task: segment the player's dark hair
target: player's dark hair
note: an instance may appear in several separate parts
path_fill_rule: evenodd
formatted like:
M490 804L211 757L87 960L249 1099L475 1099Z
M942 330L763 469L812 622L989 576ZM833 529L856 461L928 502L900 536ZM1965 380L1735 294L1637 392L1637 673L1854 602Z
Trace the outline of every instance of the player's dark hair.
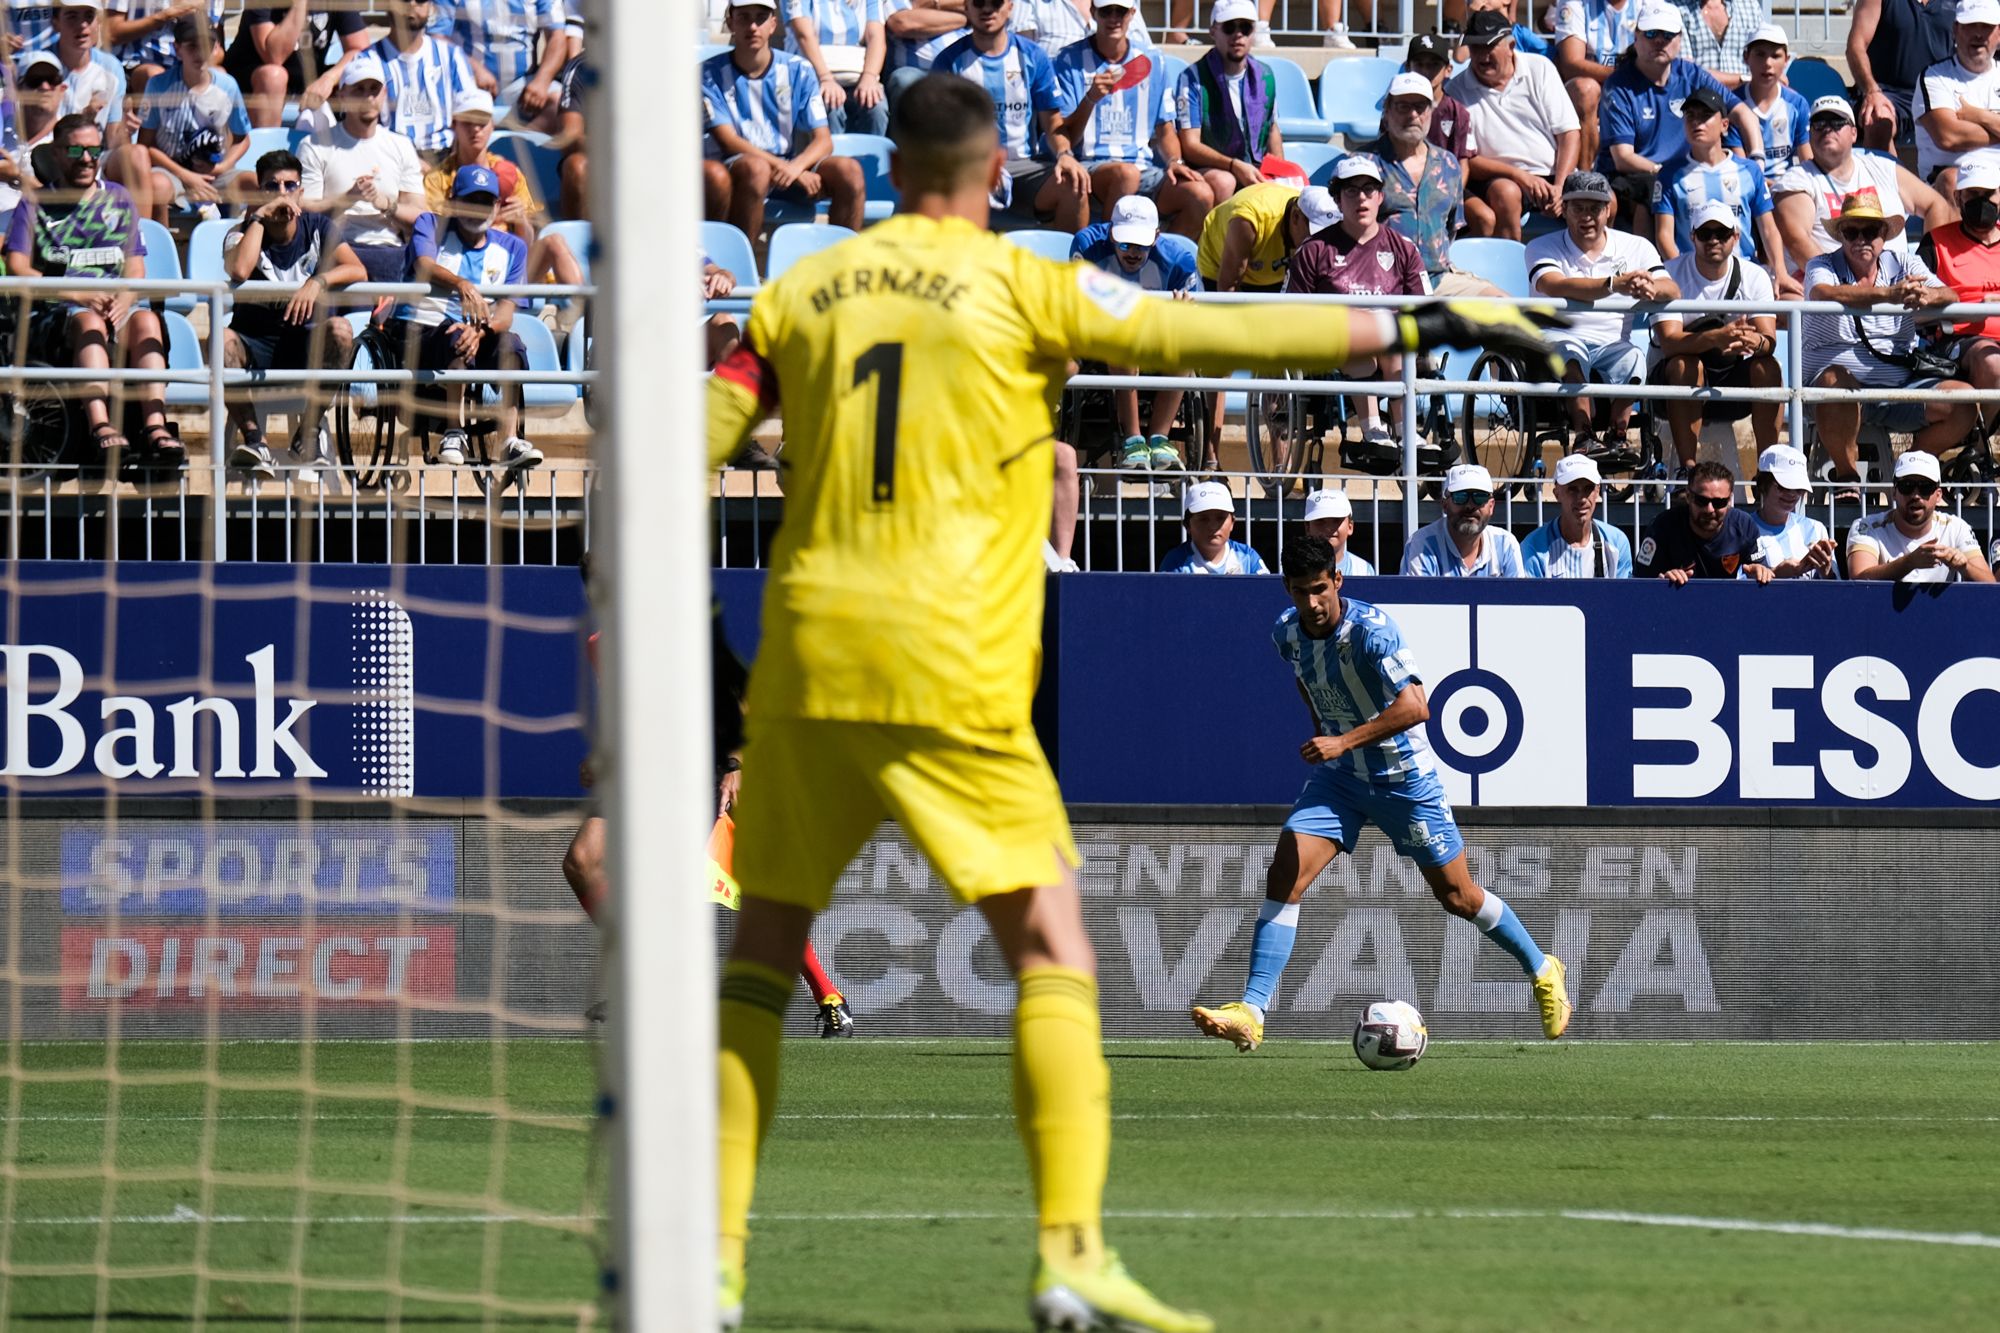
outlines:
M958 76L932 73L917 81L901 95L890 118L889 137L894 141L905 193L953 193L975 175L983 179L997 139L997 115L993 101L980 84Z
M83 113L72 113L59 119L52 128L50 142L57 145L66 147L75 134L84 129L99 128L97 120L93 116Z
M265 184L274 173L281 171L289 171L303 175L302 163L294 154L284 149L276 149L261 155L255 163L255 176L260 185Z
M1690 494L1694 485L1700 482L1721 481L1729 485L1733 493L1736 479L1733 473L1723 465L1712 460L1702 460L1687 471L1686 486Z
M1287 580L1309 578L1319 573L1333 570L1337 563L1337 556L1331 543L1323 537L1299 534L1287 539L1281 553L1280 564L1283 578Z

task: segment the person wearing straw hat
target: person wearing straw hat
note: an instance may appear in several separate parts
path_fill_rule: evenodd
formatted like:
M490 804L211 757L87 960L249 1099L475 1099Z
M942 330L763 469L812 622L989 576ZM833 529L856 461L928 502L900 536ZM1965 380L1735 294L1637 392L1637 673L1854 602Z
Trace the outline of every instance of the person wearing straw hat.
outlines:
M1855 579L1934 583L1958 581L1993 583L1996 578L1966 520L1940 509L1942 493L1938 460L1930 454L1913 450L1898 457L1895 468L1896 502L1888 508L1864 515L1851 526L1846 545L1850 577Z
M1770 568L1774 578L1838 578L1836 547L1824 524L1804 511L1813 489L1805 454L1790 445L1773 445L1761 451L1752 488L1756 507L1748 512L1761 534L1751 561Z
M1375 575L1377 571L1371 563L1351 550L1350 542L1354 529L1351 500L1342 489L1313 490L1307 497L1304 521L1307 535L1327 541L1334 551L1336 558L1334 567L1343 577Z
M1234 497L1226 484L1212 480L1187 484L1183 494L1184 522L1189 538L1164 554L1158 572L1204 575L1256 575L1270 572L1258 552L1247 544L1230 539L1234 523Z
M1777 324L1775 315L1713 314L1686 319L1670 310L1655 318L1651 339L1658 359L1654 382L1692 387L1775 388L1783 385L1783 372L1775 356ZM1667 270L1685 300L1735 300L1769 302L1775 298L1770 277L1762 267L1741 257L1737 241L1740 214L1725 203L1712 199L1696 207L1691 225L1692 249L1670 263ZM1777 443L1780 402L1716 401L1669 401L1661 405L1683 470L1696 460L1699 433L1706 422L1732 422L1750 415L1760 450Z
M1574 452L1559 460L1554 475L1558 514L1520 543L1524 575L1537 578L1631 578L1632 554L1629 538L1615 526L1595 516L1602 492L1602 478L1595 460Z
M1937 389L1941 396L1928 401L1828 401L1811 406L1817 431L1832 463L1836 500L1859 500L1858 434L1864 423L1895 433L1912 433L1914 447L1935 454L1963 440L1977 418L1977 405L1943 396L1972 386L1968 382L1938 375L1911 358L1920 334L1915 321L1903 315L1865 315L1858 310L1851 314L1806 316L1804 332L1804 371L1808 384L1823 388ZM1834 302L1863 309L1878 304L1899 304L1912 311L1938 308L1958 299L1917 256L1888 251L1883 243L1888 230L1881 204L1870 190L1850 195L1835 226L1842 248L1814 260L1805 271L1806 300Z

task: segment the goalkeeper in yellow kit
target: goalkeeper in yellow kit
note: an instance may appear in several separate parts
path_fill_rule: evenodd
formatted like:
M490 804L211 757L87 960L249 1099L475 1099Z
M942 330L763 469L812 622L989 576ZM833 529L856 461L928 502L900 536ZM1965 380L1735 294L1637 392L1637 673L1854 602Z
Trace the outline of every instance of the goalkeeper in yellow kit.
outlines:
M1213 1321L1163 1305L1127 1273L1101 1234L1101 1199L1110 1148L1109 1071L1102 1055L1093 956L1074 879L1079 860L1059 791L1029 722L1040 654L1044 573L1040 551L1051 501L1052 416L1071 357L1173 372L1192 365L1335 370L1354 356L1448 344L1494 346L1559 374L1534 322L1509 307L1447 304L1403 314L1300 305L1273 310L1157 301L1087 264L1048 262L987 231L989 198L1007 168L988 94L972 80L933 74L908 89L892 115L900 215L798 263L756 295L741 348L716 368L707 400L710 463L733 457L763 416L781 408L786 425L786 518L771 555L761 645L749 686L747 767L759 776L742 794L737 874L746 898L720 988L721 1307L725 1329L741 1321L745 1246L758 1147L775 1108L782 1016L808 930L842 870L885 816L897 819L957 896L978 906L1018 980L1012 1084L1041 1223L1029 1308L1037 1328L1203 1333Z

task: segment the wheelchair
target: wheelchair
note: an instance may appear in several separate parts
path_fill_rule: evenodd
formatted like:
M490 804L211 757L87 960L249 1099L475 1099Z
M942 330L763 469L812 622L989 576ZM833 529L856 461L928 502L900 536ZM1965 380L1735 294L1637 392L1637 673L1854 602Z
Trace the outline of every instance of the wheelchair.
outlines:
M9 466L20 483L40 480L63 469L74 469L79 480L106 479L101 454L91 443L91 433L78 382L35 379L32 372L60 368L47 358L54 350L52 329L31 313L24 333L21 324L21 301L0 302L0 359L28 373L23 378L0 383L0 462ZM186 468L185 450L171 459L129 448L119 457L116 481L143 485L175 480ZM134 399L119 403L114 392L120 434L137 441L143 432L143 405ZM168 419L167 428L177 441L180 435L178 423Z
M1499 390L1472 389L1462 395L1457 416L1464 460L1484 466L1494 478L1541 478L1545 475L1544 448L1553 442L1560 456L1571 451L1573 429L1568 399ZM1623 488L1609 488L1626 494L1639 482L1663 483L1669 475L1661 438L1665 418L1657 419L1651 399L1639 399L1629 420L1626 439L1605 441L1609 449L1595 460L1606 478L1623 474L1631 479ZM1464 378L1465 382L1516 383L1529 379L1521 362L1498 351L1480 351ZM1609 399L1587 399L1596 420Z
M1267 489L1285 495L1305 478L1328 475L1341 469L1381 477L1403 472L1403 450L1400 436L1387 443L1368 443L1360 437L1359 418L1353 417L1344 392L1300 393L1288 394L1249 394L1247 432L1252 471L1259 475ZM1417 413L1418 471L1421 476L1438 477L1458 460L1461 452L1450 425L1446 404L1440 395L1420 395L1412 410ZM1283 378L1333 386L1346 377L1285 372ZM1336 440L1339 468L1328 467L1325 456L1327 440ZM1419 376L1431 376L1430 366L1420 367Z
M1057 438L1073 446L1080 468L1105 467L1107 458L1115 462L1123 443L1113 404L1113 390L1065 388L1057 415ZM1189 471L1198 473L1213 470L1215 451L1209 428L1212 399L1205 390L1186 389L1168 435ZM1146 418L1156 391L1139 390L1139 411L1142 424ZM1103 363L1082 363L1078 375L1102 375L1108 373Z
M480 415L490 389L483 385L359 381L343 386L333 397L330 412L333 442L341 465L359 489L410 490L414 463L435 464L434 439L454 429L465 433L470 446L467 462L482 495L518 483L525 467L496 468L490 442L501 426L497 416ZM353 370L398 370L407 364L406 348L395 328L370 320L356 330ZM364 460L357 463L357 444Z

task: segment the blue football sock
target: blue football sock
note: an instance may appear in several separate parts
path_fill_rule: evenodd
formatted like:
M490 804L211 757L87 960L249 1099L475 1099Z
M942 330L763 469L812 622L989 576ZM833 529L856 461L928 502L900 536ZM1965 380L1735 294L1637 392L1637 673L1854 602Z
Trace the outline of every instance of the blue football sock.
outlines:
M1542 968L1544 956L1510 906L1491 890L1485 892L1484 904L1473 920L1485 935L1517 961L1532 980Z
M1278 903L1267 899L1262 904L1253 934L1250 970L1244 993L1244 1002L1256 1008L1260 1016L1270 1008L1283 970L1293 950L1300 908L1298 903Z

